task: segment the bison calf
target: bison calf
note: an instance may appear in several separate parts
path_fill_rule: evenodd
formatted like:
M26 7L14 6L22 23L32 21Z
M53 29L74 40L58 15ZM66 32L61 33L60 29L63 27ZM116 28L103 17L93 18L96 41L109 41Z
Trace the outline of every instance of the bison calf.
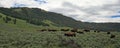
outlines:
M79 31L76 33L83 34L85 33L81 31Z
M75 36L74 37L76 36L75 32L68 32L63 35L68 36L73 36L71 37Z
M86 29L82 31L89 32L90 32L90 30Z

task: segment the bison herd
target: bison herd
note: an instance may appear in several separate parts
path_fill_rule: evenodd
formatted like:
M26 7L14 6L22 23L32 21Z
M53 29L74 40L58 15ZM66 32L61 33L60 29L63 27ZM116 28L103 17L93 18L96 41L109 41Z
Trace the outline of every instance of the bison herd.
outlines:
M65 36L71 37L75 37L77 32L79 34L84 34L86 32L91 32L91 30L87 29L82 29L84 30L80 31L79 30L75 28L73 29L62 29L58 30L54 29L45 29L37 30L35 31L43 32L48 31L49 32L53 32L60 31L65 32L64 35ZM106 34L110 35L110 38L115 38L115 35L111 34L111 32L107 32ZM94 30L94 32L100 33L99 32L101 31Z

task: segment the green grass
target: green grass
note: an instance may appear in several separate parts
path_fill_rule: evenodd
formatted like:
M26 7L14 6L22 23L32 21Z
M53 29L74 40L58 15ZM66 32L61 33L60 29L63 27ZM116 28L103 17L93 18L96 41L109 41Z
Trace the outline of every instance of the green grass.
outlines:
M0 48L6 48L4 47L9 48L119 48L120 46L120 33L118 32L113 32L111 33L116 35L116 38L112 38L111 40L110 35L107 35L109 34L103 32L99 33L92 32L83 34L78 34L78 32L76 37L70 37L64 36L64 33L66 32L57 31L59 32L46 32L48 31L44 32L19 32L21 31L16 32L0 31Z
M120 32L112 32L111 34L117 35L116 36L116 37L111 39L110 36L111 35L109 35L105 32L101 32L99 33L91 31L92 32L86 32L83 34L76 33L77 36L75 37L70 37L64 36L64 33L66 33L61 31L53 32L47 32L49 31L42 32L36 30L38 30L46 28L47 30L48 28L52 29L50 28L54 29L58 29L58 30L62 28L70 28L68 27L60 27L60 28L52 26L48 27L40 26L38 26L31 24L26 23L26 21L18 19L17 20L17 24L13 24L13 22L12 21L8 23L4 23L3 19L1 17L0 20L0 48L119 48L120 46ZM0 14L4 17L7 15Z
M0 14L2 17L1 19L0 17L0 29L3 30L7 31L15 29L14 31L17 30L21 30L34 31L42 29L52 28L53 29L67 28L70 28L68 27L59 27L53 26L50 24L54 24L53 23L47 20L43 21L44 22L48 24L49 24L51 25L49 27L45 26L39 26L27 23L26 22L26 21L19 19L17 19L17 24L13 24L13 21L8 22L10 23L6 23L2 20L4 19L2 18L7 16L1 13ZM9 17L13 19L15 18L11 17Z

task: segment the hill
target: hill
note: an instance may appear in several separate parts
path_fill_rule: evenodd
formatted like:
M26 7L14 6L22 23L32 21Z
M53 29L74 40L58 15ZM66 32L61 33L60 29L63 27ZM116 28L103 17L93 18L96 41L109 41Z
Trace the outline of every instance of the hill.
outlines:
M7 17L5 14L0 13L1 16L2 14L2 17L0 17L0 48L119 48L120 46L120 32L110 32L109 34L106 32L95 32L91 30L90 32L76 33L76 36L75 37L69 36L65 36L64 34L68 32L61 31L59 30L54 32L52 31L47 31L41 32L43 31L38 31L38 30L46 28L58 29L60 28L55 27L39 26L27 23L26 22L25 20L17 19L15 20L17 20L17 22L15 25L14 22L12 20L15 19L15 18L11 17L8 18L12 18L11 19L11 21L10 21L7 23L6 24L3 20L4 17ZM111 35L115 35L115 37L113 38L111 38Z
M35 25L50 26L66 27L78 28L85 29L99 30L104 31L120 31L120 29L117 28L120 28L120 23L89 23L85 22L77 21L69 17L64 16L64 15L52 12L49 12L41 9L35 8L29 8L25 7L21 8L2 8L1 6L0 11L0 13L5 14L5 15L20 19L24 20L28 23L35 24Z
M75 36L65 36L65 33L69 33L70 30L68 31L63 31L59 30L62 28L65 29L66 27L62 27L62 25L66 25L64 24L60 25L52 21L52 19L50 20L46 17L45 19L41 20L40 20L40 24L39 24L28 22L28 17L24 16L27 18L23 19L25 17L20 15L23 15L24 13L23 14L19 14L15 16L9 16L15 14L14 12L13 14L9 12L4 10L1 11L0 14L0 48L119 48L120 46L120 32L102 32L104 31L98 32L93 31L95 30L90 30L90 32L81 31L83 30L81 29L78 30L83 32L82 33L80 32L74 32L75 34ZM89 23L81 22L73 20L72 18L66 17L62 15L61 16L67 19L64 20L69 19L76 22L74 25L78 24L80 25L76 25L79 27L86 27L86 29L90 29L89 27L91 26L92 28L93 25L98 28L99 27L101 26L104 28L101 29L105 28L105 27L102 26L102 25L103 24ZM117 25L113 23L113 25L111 26L110 25L109 23L107 24L108 23L104 24L103 25L105 25L109 26L107 27L106 28L107 30L108 28L109 27L116 26L120 25L119 24ZM41 29L55 29L58 31L41 31ZM71 24L73 22L69 23L70 26ZM72 28L67 27L67 30L68 28L70 29ZM57 19L53 19L53 20L57 20L58 18ZM8 14L10 13L10 15L6 15ZM71 27L75 27L75 26L71 26ZM9 8L5 9L7 10ZM114 37L111 36L115 35L114 36ZM32 15L27 15L30 16ZM55 27L58 26L60 27ZM22 13L21 11L20 13ZM55 12L54 14L56 14ZM38 20L40 19L38 19L36 18ZM31 20L30 18L29 20ZM46 19L48 20L44 20ZM18 16L20 17L17 17ZM34 16L33 17L35 18ZM68 20L67 21L68 23Z
M37 25L44 25L40 23L43 22L41 21L48 20L54 23L54 25L58 26L71 26L72 23L71 22L75 23L74 22L76 21L71 18L69 18L60 14L55 13L51 12L49 12L36 8L28 8L24 7L26 8L10 8L12 9L4 8L0 8L0 12L9 16L21 19L25 20L29 23ZM68 23L68 21L69 21L69 22ZM69 25L69 24L70 24L71 25Z

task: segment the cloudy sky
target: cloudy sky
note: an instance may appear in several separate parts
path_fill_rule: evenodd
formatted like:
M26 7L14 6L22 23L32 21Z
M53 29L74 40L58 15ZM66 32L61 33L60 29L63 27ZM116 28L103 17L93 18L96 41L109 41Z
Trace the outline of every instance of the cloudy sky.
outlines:
M0 0L0 7L8 7L6 8L15 7L27 7L34 8L32 7L37 8L41 8L48 11L60 13L69 17L71 17L77 20L78 20L86 22L99 22L97 23L102 22L116 22L120 23L120 0Z

